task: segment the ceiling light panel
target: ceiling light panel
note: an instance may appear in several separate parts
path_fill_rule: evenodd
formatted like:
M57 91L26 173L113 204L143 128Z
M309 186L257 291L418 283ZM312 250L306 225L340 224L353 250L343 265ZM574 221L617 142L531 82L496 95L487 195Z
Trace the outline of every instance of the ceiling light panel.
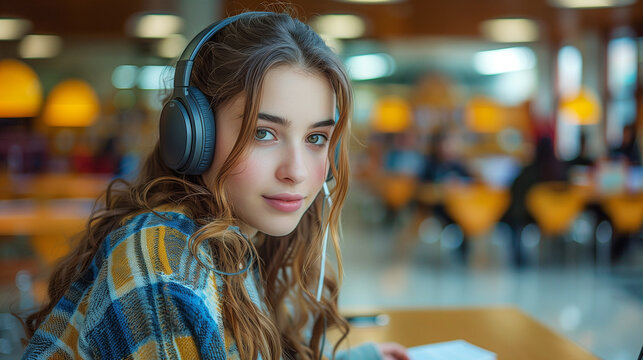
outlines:
M636 0L549 0L549 4L556 7L567 8L595 8L614 7L630 5L636 3Z
M179 16L168 14L147 14L141 16L136 22L134 31L134 35L141 38L164 38L176 33L180 32L184 21Z
M483 36L490 41L506 43L519 42L532 42L538 40L539 34L539 30L537 24L533 20L522 18L508 18L504 19L497 19L487 20L481 23L480 29Z
M18 18L0 18L0 40L15 40L19 39L28 32L31 27L31 22L27 20Z
M57 56L60 52L62 48L62 41L61 37L54 35L38 35L32 34L24 37L19 44L19 53L22 58L49 58Z
M312 20L311 25L317 32L326 36L334 38L343 39L358 38L364 35L366 28L365 21L360 16L349 14L331 14L327 15L321 15Z

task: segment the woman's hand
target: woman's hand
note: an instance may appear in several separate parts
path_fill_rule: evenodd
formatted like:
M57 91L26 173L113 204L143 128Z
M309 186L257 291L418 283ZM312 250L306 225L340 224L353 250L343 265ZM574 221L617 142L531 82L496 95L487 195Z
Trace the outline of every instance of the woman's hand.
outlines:
M388 342L386 343L377 343L376 345L382 356L386 360L410 360L405 347L397 343L393 342Z

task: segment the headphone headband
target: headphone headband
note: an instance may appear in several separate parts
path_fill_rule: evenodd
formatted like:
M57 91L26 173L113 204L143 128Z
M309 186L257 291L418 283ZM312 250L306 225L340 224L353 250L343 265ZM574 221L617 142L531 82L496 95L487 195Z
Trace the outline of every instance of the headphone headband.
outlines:
M221 20L212 24L197 34L185 48L177 62L174 78L174 88L187 87L189 86L190 76L194 60L198 52L205 42L206 42L217 32L229 24L241 18L263 15L274 14L270 12L246 12L230 17Z

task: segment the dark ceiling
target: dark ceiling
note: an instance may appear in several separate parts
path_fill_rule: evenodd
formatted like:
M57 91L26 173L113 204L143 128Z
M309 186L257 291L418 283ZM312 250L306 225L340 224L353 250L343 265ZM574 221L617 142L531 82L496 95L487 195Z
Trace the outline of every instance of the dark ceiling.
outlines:
M301 18L308 19L318 14L335 13L354 13L363 15L367 19L368 29L366 37L378 39L425 36L479 36L479 22L490 18L503 17L527 17L537 20L545 30L545 37L554 40L562 35L571 36L580 30L597 29L605 33L621 25L631 25L640 34L643 30L643 6L640 2L631 6L604 9L564 10L550 7L545 0L408 0L393 4L353 4L332 0L299 0L293 6ZM68 37L106 37L113 38L126 37L125 26L131 15L137 12L157 10L175 12L177 1L125 0L95 1L78 0L1 0L0 5L0 16L18 16L30 19L34 25L31 33L53 33ZM224 13L233 14L243 9L262 10L266 0L224 0Z

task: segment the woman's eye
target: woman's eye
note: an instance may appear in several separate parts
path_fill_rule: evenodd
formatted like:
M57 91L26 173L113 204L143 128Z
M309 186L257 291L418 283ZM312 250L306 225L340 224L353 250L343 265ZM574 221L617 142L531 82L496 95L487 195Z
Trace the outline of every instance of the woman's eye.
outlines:
M315 134L308 136L308 141L313 144L318 145L322 145L326 143L327 139L327 137L321 134Z
M275 138L272 133L265 129L258 129L256 130L255 139L258 140L274 140Z

